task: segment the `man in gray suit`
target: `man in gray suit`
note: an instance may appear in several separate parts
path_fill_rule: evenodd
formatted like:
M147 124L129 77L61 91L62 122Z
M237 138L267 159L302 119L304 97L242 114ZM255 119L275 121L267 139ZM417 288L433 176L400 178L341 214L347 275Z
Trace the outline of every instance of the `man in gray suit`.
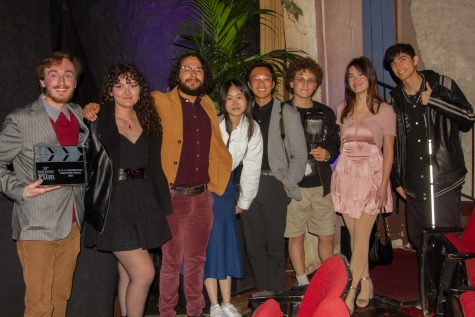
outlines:
M261 175L258 192L249 209L241 214L248 256L252 267L256 289L263 291L276 292L285 290L285 279L286 265L284 232L285 230L287 206L291 198L298 200L302 199L298 183L304 175L307 162L307 151L304 134L299 113L292 105L282 103L271 95L276 84L275 71L271 65L263 61L259 61L252 65L248 72L248 84L255 97L253 115L261 129L264 145Z
M34 173L35 167L33 149L34 145L83 145L88 135L88 129L83 123L82 111L78 105L69 102L72 98L80 71L80 64L68 55L60 52L55 52L45 57L37 71L39 82L44 93L34 102L15 110L6 117L0 136L0 190L14 201L12 220L13 231L12 238L17 241L17 252L22 266L25 285L25 317L64 317L67 301L70 295L72 279L80 244L80 225L82 221L84 208L83 202L84 186L41 186L42 180L37 180ZM7 168L8 164L13 164L13 172Z

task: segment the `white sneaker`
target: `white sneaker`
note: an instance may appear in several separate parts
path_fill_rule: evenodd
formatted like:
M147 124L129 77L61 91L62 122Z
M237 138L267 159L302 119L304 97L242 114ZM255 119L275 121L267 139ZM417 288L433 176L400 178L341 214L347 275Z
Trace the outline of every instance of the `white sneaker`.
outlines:
M219 304L215 304L217 305L210 306L210 317L226 317L225 312L224 314L223 310Z
M226 317L242 317L238 310L237 309L233 304L229 303L225 304L223 303L221 307Z

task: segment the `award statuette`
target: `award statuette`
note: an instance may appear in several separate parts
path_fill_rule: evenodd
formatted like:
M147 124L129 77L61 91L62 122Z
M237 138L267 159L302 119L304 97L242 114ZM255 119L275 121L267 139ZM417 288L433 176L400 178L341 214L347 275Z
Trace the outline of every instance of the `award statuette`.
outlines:
M85 151L84 146L61 146L55 145L51 146L45 145L34 146L35 173L36 179L43 179L42 185L81 185L85 186L87 183L87 175Z
M326 136L326 130L324 126L323 117L319 115L309 114L305 117L304 124L304 131L308 149L309 151L315 148L322 142L323 142ZM307 164L304 176L316 175L316 161L314 157L309 154L308 157Z

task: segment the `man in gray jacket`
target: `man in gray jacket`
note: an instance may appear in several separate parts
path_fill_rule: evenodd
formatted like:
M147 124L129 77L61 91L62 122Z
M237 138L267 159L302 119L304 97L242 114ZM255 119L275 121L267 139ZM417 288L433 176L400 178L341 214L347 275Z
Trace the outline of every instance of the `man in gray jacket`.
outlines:
M17 241L17 251L22 266L25 285L25 317L51 316L56 317L64 317L67 301L70 295L72 279L80 244L79 226L83 218L83 207L84 186L40 186L43 181L36 178L33 149L34 145L83 145L88 135L88 129L83 123L82 111L78 105L69 102L72 98L80 71L80 64L68 55L60 52L55 52L45 57L37 71L39 82L44 93L33 103L15 110L6 117L0 136L0 191L14 201L14 206L12 218L13 232L12 238ZM8 164L13 164L13 171L8 169Z
M290 198L301 201L301 195L298 185L304 174L307 161L307 152L304 134L298 111L292 105L284 104L272 96L276 81L275 71L271 65L263 61L259 61L250 67L247 77L248 84L255 97L255 104L253 110L254 119L258 122L263 136L263 156L260 181L257 195L249 209L241 215L243 224L247 250L252 267L256 289L263 291L277 292L285 290L285 273L286 269L284 232L286 223L286 211Z

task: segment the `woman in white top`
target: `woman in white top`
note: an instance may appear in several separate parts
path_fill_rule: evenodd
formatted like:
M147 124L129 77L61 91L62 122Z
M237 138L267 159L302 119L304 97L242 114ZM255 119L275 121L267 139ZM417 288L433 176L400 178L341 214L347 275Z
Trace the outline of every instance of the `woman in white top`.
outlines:
M243 81L232 79L225 82L220 90L220 103L222 112L218 119L224 141L233 158L232 173L225 193L221 196L213 194L214 202L213 207L214 219L206 254L204 281L211 303L210 317L237 317L241 316L235 307L230 303L231 287L231 277L238 278L244 277L239 244L236 228L236 215L248 209L252 201L256 196L259 183L263 146L262 136L258 125L252 118L253 99L247 86ZM236 203L237 189L233 180L236 169L242 162L242 171L239 183L239 197ZM221 307L218 302L218 279L223 301Z

